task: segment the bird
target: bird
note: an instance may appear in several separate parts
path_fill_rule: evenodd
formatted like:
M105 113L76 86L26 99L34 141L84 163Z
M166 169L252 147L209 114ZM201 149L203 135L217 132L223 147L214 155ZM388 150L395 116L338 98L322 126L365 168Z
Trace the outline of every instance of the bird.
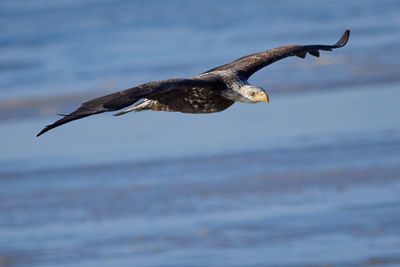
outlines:
M39 136L52 129L69 122L89 116L105 112L127 109L113 115L118 116L134 111L142 111L146 110L176 112L198 114L213 113L223 111L236 102L251 103L265 102L269 104L269 96L263 88L249 84L248 79L257 71L277 61L287 57L294 56L305 58L307 53L318 58L320 54L319 50L328 51L345 46L349 38L350 30L346 30L335 45L287 45L242 57L230 63L213 68L199 75L189 78L176 78L150 82L134 87L90 100L81 104L78 109L69 114L58 114L64 117L45 127L36 135Z

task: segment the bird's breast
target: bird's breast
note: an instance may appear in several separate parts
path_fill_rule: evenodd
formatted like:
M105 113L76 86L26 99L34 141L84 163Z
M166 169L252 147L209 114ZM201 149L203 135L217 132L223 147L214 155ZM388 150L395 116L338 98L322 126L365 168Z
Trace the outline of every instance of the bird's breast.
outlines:
M217 90L198 88L195 87L190 89L182 91L177 92L171 91L165 94L157 100L160 110L167 111L174 111L186 113L212 113L221 111L227 108L235 102L225 98L221 95L221 91Z

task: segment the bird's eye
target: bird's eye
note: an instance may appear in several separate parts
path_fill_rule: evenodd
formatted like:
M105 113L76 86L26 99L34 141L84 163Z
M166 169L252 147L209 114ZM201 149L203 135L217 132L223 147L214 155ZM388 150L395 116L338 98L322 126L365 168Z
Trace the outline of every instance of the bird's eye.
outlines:
M256 94L254 92L250 92L250 96L254 96Z

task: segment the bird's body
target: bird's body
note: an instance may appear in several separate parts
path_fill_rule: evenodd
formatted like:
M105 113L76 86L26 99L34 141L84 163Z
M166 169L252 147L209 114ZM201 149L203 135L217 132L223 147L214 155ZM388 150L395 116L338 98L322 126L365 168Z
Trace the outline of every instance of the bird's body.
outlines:
M261 88L249 85L248 78L258 70L278 60L291 56L305 57L307 53L319 57L319 50L330 50L344 46L348 40L350 30L346 30L339 41L334 45L310 45L302 46L298 45L284 46L243 57L235 61L212 69L192 78L182 79L171 79L146 83L138 86L91 100L84 103L75 111L69 114L52 124L45 127L37 136L41 135L49 130L74 120L100 113L119 110L131 106L131 107L114 115L121 115L133 111L147 110L192 113L209 113L220 112L231 106L234 102L257 103L261 101L269 102L268 94Z
M135 111L139 111L149 109L155 111L163 111L189 113L212 113L221 111L232 105L235 101L223 97L222 91L229 90L225 83L217 77L211 77L214 75L203 75L208 77L199 76L188 79L173 79L161 81L162 85L172 83L176 86L186 87L186 90L170 90L160 95L150 96L146 97L144 102L134 106L131 109ZM122 112L117 114L120 115L124 114L127 112Z

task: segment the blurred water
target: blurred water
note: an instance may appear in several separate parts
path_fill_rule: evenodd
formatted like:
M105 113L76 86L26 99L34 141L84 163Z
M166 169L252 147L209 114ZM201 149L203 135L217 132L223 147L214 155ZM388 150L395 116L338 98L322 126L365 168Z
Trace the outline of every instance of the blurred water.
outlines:
M348 3L325 1L101 1L4 1L0 2L0 212L0 266L331 266L398 266L400 262L399 192L400 186L400 107L399 75L400 7L397 1L352 1ZM56 119L54 114L70 112L86 99L149 81L173 77L189 77L247 54L286 44L335 43L346 27L352 31L349 43L345 48L323 53L320 58L288 59L276 63L252 76L251 82L267 89L272 103L255 105L237 104L222 113L204 115L146 112L117 117L103 114L71 123L56 129L39 138L34 137L42 127Z
M319 86L322 81L327 84L364 82L386 79L398 79L399 65L397 59L399 55L398 44L400 33L397 1L352 1L344 5L339 2L322 4L317 1L278 1L252 1L248 2L234 1L171 1L167 3L156 1L61 1L51 4L46 1L1 1L0 6L0 88L1 98L44 96L82 92L127 88L147 81L173 77L189 77L247 54L286 44L302 43L334 43L346 27L352 30L351 44L345 49L332 53L323 53L324 61L289 59L292 64L276 63L266 71L256 74L254 80L267 88L296 86L297 90L303 86Z

